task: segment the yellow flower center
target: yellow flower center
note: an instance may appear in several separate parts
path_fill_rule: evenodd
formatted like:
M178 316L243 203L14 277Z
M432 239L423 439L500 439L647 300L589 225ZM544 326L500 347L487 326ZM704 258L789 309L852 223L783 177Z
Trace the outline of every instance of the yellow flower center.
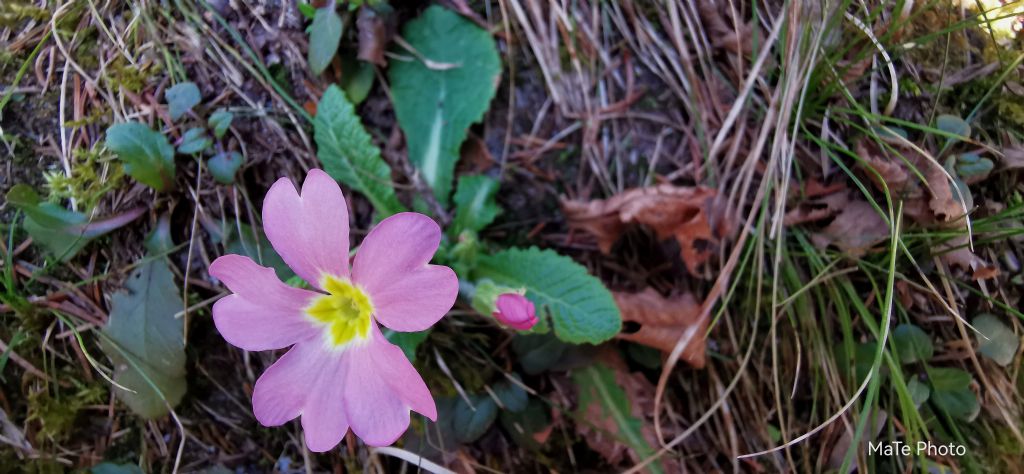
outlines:
M306 313L314 320L324 325L325 331L324 335L325 340L336 347L340 347L356 339L363 339L368 337L372 319L373 306L367 294L362 290L348 281L329 276L325 276L321 286L328 294L316 297L306 309Z

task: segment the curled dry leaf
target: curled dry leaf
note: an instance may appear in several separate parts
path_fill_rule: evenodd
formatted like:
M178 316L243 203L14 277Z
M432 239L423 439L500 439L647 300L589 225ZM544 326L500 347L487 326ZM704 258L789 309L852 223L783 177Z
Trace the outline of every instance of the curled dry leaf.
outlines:
M735 21L731 18L727 18L721 3L707 2L698 2L698 11L704 27L714 47L719 49L723 49L733 53L748 55L752 53L753 46L752 41L754 28L750 22Z
M717 194L714 189L705 187L684 187L665 184L654 187L631 189L607 199L587 201L563 200L562 207L570 226L587 232L595 236L601 252L608 253L629 224L639 224L651 227L660 239L674 237L680 245L682 259L690 273L698 274L701 266L709 261L721 239L730 233L731 227L713 204Z
M859 257L865 254L868 249L888 238L889 232L887 224L871 205L863 201L852 201L844 207L831 223L820 232L812 235L812 239L817 246L822 247L832 244L851 257Z
M603 351L598 357L599 362L574 374L577 383L579 407L577 413L588 422L575 424L577 433L587 442L588 446L612 465L618 465L628 458L632 463L637 463L652 455L659 445L653 422L655 387L642 373L629 371L624 361L614 351ZM645 472L683 472L679 461L672 456L662 456L655 466L661 469L651 468ZM664 420L662 428L668 437L676 432L676 427Z
M806 200L798 204L796 209L793 209L786 213L783 221L785 225L793 225L822 220L836 215L849 200L845 193L837 193L819 198Z
M983 259L974 254L970 249L967 235L960 235L947 242L941 243L935 247L935 251L943 263L951 268L957 268L971 275L974 281L993 279L999 276L1000 272L998 267L991 265Z
M393 16L387 13L380 12L368 6L363 6L359 11L356 23L358 34L358 46L357 59L375 64L384 67L388 64L384 53L395 32Z
M687 293L667 299L650 287L639 293L614 292L613 295L619 308L624 322L631 322L639 325L639 329L634 332L620 333L620 338L655 348L667 353L672 351L681 337L697 324L691 340L684 349L680 358L696 368L703 368L705 361L707 319L700 321L700 306L691 294Z
M946 172L939 164L924 156L918 151L908 147L900 147L897 153L889 154L884 152L875 144L863 139L855 145L855 150L863 161L862 166L868 169L867 175L878 189L882 191L887 190L906 201L905 214L918 223L924 225L939 223L950 225L961 225L965 210Z
M1024 169L1024 145L1013 147L1004 150L1004 154L1000 162L1000 168L1007 170Z

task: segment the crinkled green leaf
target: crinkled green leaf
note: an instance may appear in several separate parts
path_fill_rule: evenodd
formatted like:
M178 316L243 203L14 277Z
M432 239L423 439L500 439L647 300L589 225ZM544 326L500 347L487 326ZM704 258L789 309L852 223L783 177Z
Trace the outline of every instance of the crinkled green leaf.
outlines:
M177 120L201 102L201 95L199 90L195 83L191 82L182 82L166 90L165 94L165 98L168 104L169 114L172 120Z
M480 256L475 273L477 279L488 278L499 284L526 288L526 297L536 305L538 317L550 319L556 335L564 341L576 344L585 343L598 344L614 337L621 330L621 314L611 294L599 279L589 274L585 268L574 261L551 250L542 250L532 247L528 249L511 248L491 255Z
M381 158L379 149L373 143L370 136L363 127L351 104L340 89L332 85L325 92L318 106L314 124L314 134L318 149L318 156L326 172L339 181L366 195L382 218L405 210L395 195L391 179L391 169Z
M494 199L499 187L498 181L491 177L480 175L468 175L460 177L454 199L456 210L455 216L451 230L451 235L456 235L465 230L477 232L489 225L497 216L502 211Z
M972 420L981 410L976 395L970 388L972 378L970 374L963 370L956 368L929 368L928 375L932 392L930 398L935 405L952 417L968 421Z
M309 32L310 34L308 56L309 67L315 75L321 74L327 67L335 55L339 46L343 27L342 20L335 10L335 4L332 0L327 6L316 10Z
M978 342L978 352L990 358L1000 365L1005 367L1011 363L1018 350L1020 343L1020 338L1014 334L1013 330L1004 324L996 316L989 314L978 315L971 323L982 335L976 335Z
M930 336L920 328L913 324L905 323L898 326L894 329L892 335L894 343L901 361L904 364L928 360L934 355L934 347Z
M125 282L125 289L117 292L112 296L110 317L103 331L107 338L103 340L102 348L115 364L114 380L131 392L114 386L115 393L138 415L148 419L156 418L168 414L168 404L173 408L181 399L186 391L183 319L174 316L184 310L180 292L170 269L164 259L154 259L137 267Z
M199 127L195 127L186 131L182 136L181 141L177 149L178 153L185 154L193 154L200 153L208 148L212 145L212 139L206 133L206 129Z
M579 401L576 415L579 420L595 424L602 429L608 424L600 420L611 420L618 431L608 433L635 451L637 459L646 459L655 452L642 433L643 421L632 412L632 406L626 392L616 383L615 373L603 364L598 363L573 372L573 379L579 389ZM653 472L663 472L660 465L656 462L646 466Z
M147 126L136 122L127 122L113 125L106 131L106 144L109 149L116 153L124 164L124 170L136 180L159 191L168 190L173 185L175 172L174 149L164 135L151 129Z
M228 152L220 152L216 154L207 161L207 166L212 177L221 184L230 184L234 182L236 173L243 163L244 159L240 152L234 151Z
M482 119L497 88L501 67L496 45L490 34L462 16L439 6L430 6L420 17L405 24L402 35L415 51L399 50L398 54L409 59L390 61L389 75L396 116L405 135L411 161L418 169L441 203L447 203L451 191L454 168L469 126Z
M208 120L208 124L217 139L223 138L233 120L234 114L224 109L218 109L209 116Z
M498 413L498 407L492 398L487 395L471 395L472 407L462 398L457 399L454 410L453 426L457 440L463 443L473 442L486 432L489 427L494 423Z

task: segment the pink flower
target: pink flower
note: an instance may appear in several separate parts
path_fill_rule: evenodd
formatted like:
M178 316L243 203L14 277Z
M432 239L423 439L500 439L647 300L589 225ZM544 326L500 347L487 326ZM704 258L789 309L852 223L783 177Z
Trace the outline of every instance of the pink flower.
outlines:
M538 321L535 312L534 304L524 296L518 293L503 293L496 298L495 303L496 311L492 314L500 322L514 329L523 331L531 329Z
M436 421L437 409L427 386L400 349L386 340L376 322L398 332L421 331L433 326L452 307L458 292L458 280L451 268L428 264L439 245L441 234L438 224L420 213L400 213L383 220L366 236L350 267L348 209L338 183L316 168L308 173L300 195L286 178L279 179L266 194L263 210L264 230L273 247L294 272L315 288L315 292L282 284L271 268L262 267L243 255L225 255L215 260L208 270L234 293L215 303L212 314L217 329L228 342L249 352L293 347L268 368L256 382L253 393L253 408L256 419L265 426L278 426L300 416L308 449L319 453L332 449L341 441L349 428L369 446L390 445L409 427L410 409Z

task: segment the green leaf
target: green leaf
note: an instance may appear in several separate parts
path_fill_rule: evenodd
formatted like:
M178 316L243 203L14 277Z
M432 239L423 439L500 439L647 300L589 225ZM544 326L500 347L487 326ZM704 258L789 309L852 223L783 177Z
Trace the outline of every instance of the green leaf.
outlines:
M191 82L183 82L172 87L166 90L165 94L165 98L168 104L169 114L172 120L176 121L201 102L201 95L199 90L195 83Z
M212 145L212 139L206 133L206 129L199 127L188 129L182 136L181 141L177 149L178 153L185 154L195 154L200 153L208 148Z
M632 406L625 391L617 384L614 372L603 364L595 364L573 372L573 379L579 389L579 402L576 414L577 418L596 425L600 430L609 425L615 426L618 430L609 434L634 450L638 459L645 459L653 454L654 450L642 434L643 421L632 412ZM663 472L659 463L652 463L647 466L653 472ZM608 420L613 423L603 423Z
M480 256L475 274L477 279L489 278L497 283L509 286L526 288L526 297L536 305L539 317L549 316L553 325L555 334L564 341L576 344L585 343L598 344L614 337L621 329L621 315L612 295L598 279L588 273L586 269L571 259L550 250L542 250L532 247L528 249L511 248L492 255Z
M216 154L207 161L207 167L215 180L223 184L230 184L234 182L236 173L242 165L244 161L243 156L238 152L233 151L229 152L220 152Z
M170 189L173 184L175 171L174 154L174 149L164 135L151 129L147 126L136 122L127 122L113 125L106 131L106 144L109 149L115 152L124 164L124 170L136 180L158 191L164 191Z
M6 195L7 201L26 214L23 223L24 230L33 238L34 242L62 261L70 260L93 239L125 225L145 213L145 208L137 208L127 212L107 218L91 221L83 214L71 211L53 203L43 202L35 191L27 185L19 184L12 187Z
M297 6L299 11L306 19L311 20L315 18L316 10L317 9L308 3L299 3Z
M989 158L982 158L977 152L970 152L959 155L955 160L954 169L957 175L966 180L978 180L982 179L991 173L994 168L994 163Z
M103 331L106 336L101 347L115 364L114 381L131 391L116 387L114 391L137 415L150 419L163 416L180 401L186 391L183 319L174 316L184 310L180 292L174 281L172 273L164 259L154 259L137 267L125 283L125 289L116 293L112 297L110 317Z
M531 398L522 411L515 412L507 410L501 411L499 417L502 426L515 442L519 446L531 449L538 449L542 446L534 439L534 434L542 432L552 424L545 403Z
M965 138L970 138L971 134L971 128L969 124L961 118L953 115L944 114L936 117L936 128L947 133Z
M319 75L327 68L337 51L341 38L343 25L340 17L335 10L335 3L332 1L325 7L316 10L310 30L308 57L309 66L314 75Z
M933 356L934 352L933 344L930 336L920 328L912 324L907 323L898 325L894 330L892 336L897 352L902 363L907 364L919 361L927 361Z
M529 396L525 389L519 384L514 383L508 379L504 379L494 385L493 390L497 398L499 399L506 410L514 412L519 412L525 409L529 401Z
M518 334L512 340L511 346L516 355L516 359L522 367L525 373L532 375L536 375L546 371L556 366L567 352L570 346L550 334Z
M944 411L951 417L967 421L972 420L980 411L980 406L974 392L969 389L972 378L970 374L958 368L929 368L928 372L932 393L930 399L938 408Z
M439 6L430 6L421 16L405 25L402 36L416 52L398 51L409 60L390 60L389 76L397 120L406 137L411 162L417 167L442 204L447 204L451 190L454 168L469 125L482 120L497 89L501 66L495 42L489 33L458 14Z
M976 335L978 342L978 352L990 358L1000 365L1005 367L1012 362L1018 350L1020 343L1019 337L1014 334L1013 330L1002 323L996 316L989 314L978 315L971 323L982 335Z
M456 214L450 231L452 235L457 235L465 230L478 232L491 223L501 211L495 200L495 196L500 185L496 179L481 175L468 175L460 177L454 200L456 207Z
M918 408L929 399L931 392L929 386L921 382L915 377L910 379L907 385L907 390L909 393L910 397L914 404Z
M430 329L417 332L397 332L386 328L383 332L388 341L402 349L402 350L411 363L416 361L416 351L419 345L427 339L431 331Z
M363 127L351 104L337 86L332 85L326 91L320 101L314 123L314 137L318 147L318 156L326 172L337 180L366 195L382 218L405 210L395 195L391 179L391 169L380 156L380 151L373 143L370 136Z
M486 432L489 427L494 423L498 413L497 405L489 395L473 395L469 397L472 402L472 408L463 398L459 398L456 402L454 409L453 425L457 441L464 443L473 442Z
M232 122L234 117L232 113L224 109L219 109L211 114L208 119L208 124L217 139L222 139Z
M240 235L235 227L231 227L226 231L225 244L225 254L237 254L247 256L263 266L273 268L280 279L285 282L295 274L275 250L261 229L242 223L238 225L241 230Z
M151 231L144 241L144 245L147 251L151 254L162 254L170 251L174 246L170 229L170 219L168 214L164 214L159 218L156 226Z
M132 464L116 464L109 462L104 462L93 466L90 470L91 474L143 474L143 470L138 465Z
M355 56L349 54L342 56L342 76L340 80L340 85L349 100L352 104L357 105L364 101L368 95L373 85L375 77L373 64L358 60Z

